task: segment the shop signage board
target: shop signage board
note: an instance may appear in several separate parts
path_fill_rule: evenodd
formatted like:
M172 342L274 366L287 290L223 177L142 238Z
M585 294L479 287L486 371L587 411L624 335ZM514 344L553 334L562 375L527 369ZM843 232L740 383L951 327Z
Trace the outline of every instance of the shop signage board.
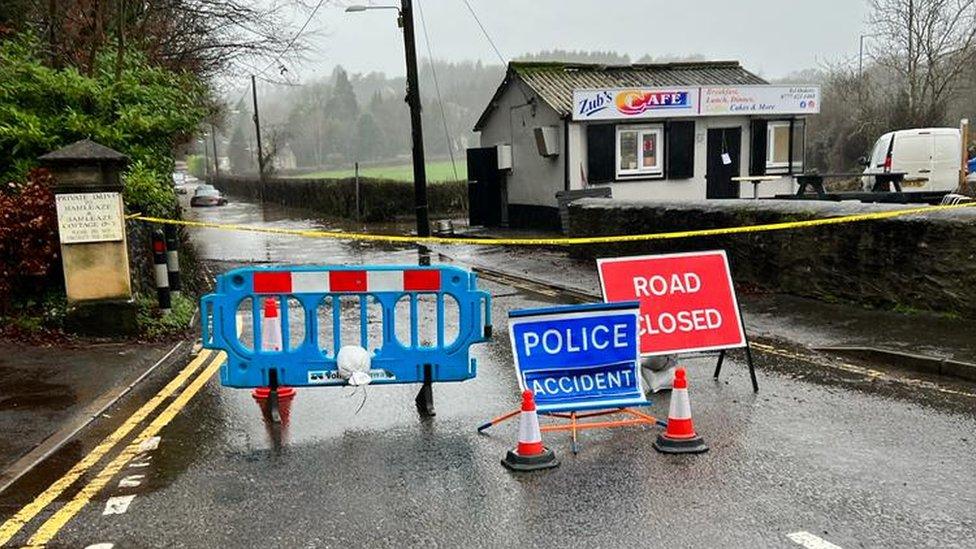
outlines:
M703 87L700 99L701 116L735 115L802 115L819 113L821 101L820 88L815 86L726 86L722 87Z
M816 114L820 112L821 92L818 86L722 86L643 88L621 88L573 90L573 120L579 121L618 120L639 120L684 117L745 115L749 116L798 115Z
M509 313L510 337L520 389L533 391L539 411L543 412L615 408L646 405L639 369L639 360L637 315L640 305L635 301L619 303L592 304L514 311Z
M577 90L573 92L574 107L573 120L615 120L664 118L697 115L699 103L699 87L669 87L667 88L613 89L605 90Z
M747 342L725 250L700 252L607 259L598 259L598 269L605 302L636 301L640 303L639 325L640 353L647 356L745 347Z
M64 244L113 241L123 241L123 220L121 195L117 192L98 192L94 193L78 193L58 194L55 196L60 240Z

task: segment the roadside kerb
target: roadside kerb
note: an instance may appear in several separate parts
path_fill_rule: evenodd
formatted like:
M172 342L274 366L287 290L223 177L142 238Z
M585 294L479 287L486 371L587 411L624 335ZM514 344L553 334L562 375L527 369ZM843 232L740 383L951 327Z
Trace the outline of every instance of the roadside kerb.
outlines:
M957 378L976 382L976 364L944 358L940 358L899 351L869 347L816 347L812 350L846 356L874 363L882 362L912 371Z
M161 390L134 413L120 426L67 472L33 500L0 526L0 546L4 545L28 523L72 486L76 481L127 437L132 430L155 410L187 381L212 354L209 350L204 350Z
M95 402L96 409L85 415L82 420L71 424L51 435L35 448L19 459L0 474L0 495L40 463L56 452L79 433L115 405L136 386L169 360L187 343L180 340L162 357L133 381L120 390L111 390L100 396ZM178 356L185 357L185 351Z

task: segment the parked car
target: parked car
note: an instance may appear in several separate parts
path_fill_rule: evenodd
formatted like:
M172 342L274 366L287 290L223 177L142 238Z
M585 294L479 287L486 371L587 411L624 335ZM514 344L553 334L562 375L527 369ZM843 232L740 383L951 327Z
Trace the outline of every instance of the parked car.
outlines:
M190 202L191 207L221 206L227 204L227 199L223 197L219 191L211 186L207 185L200 185L195 191Z
M957 188L959 181L959 174L962 158L960 130L955 128L924 128L894 131L882 135L874 145L870 157L862 158L862 163L865 167L864 174L875 174L881 172L906 172L903 188L906 191L951 191ZM874 183L874 177L865 177L861 179L865 190L870 190Z

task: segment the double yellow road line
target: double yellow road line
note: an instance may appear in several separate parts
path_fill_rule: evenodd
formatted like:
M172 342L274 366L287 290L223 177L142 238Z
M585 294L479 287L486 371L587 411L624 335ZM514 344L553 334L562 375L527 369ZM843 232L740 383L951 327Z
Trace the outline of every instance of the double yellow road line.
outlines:
M110 462L67 503L46 520L28 540L27 547L43 547L136 455L142 443L159 433L188 403L217 371L226 358L223 352L215 353L204 349L175 377L162 389L123 422L116 430L106 437L90 452L67 472L33 500L0 526L0 546L4 546L26 526L123 441L141 423L146 419L206 364L203 369L183 391Z

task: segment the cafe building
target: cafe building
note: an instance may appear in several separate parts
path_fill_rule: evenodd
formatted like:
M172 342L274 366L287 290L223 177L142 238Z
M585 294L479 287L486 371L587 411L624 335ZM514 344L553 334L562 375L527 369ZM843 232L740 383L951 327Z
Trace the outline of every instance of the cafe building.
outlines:
M813 86L772 85L734 62L702 62L609 66L605 65L535 62L511 62L504 79L473 129L480 133L480 147L467 150L472 224L523 227L559 227L557 192L585 190L623 200L675 200L752 198L755 190L760 198L795 191L792 174L802 173L805 159L807 117L820 111L820 89ZM782 176L755 186L732 179L752 175Z

